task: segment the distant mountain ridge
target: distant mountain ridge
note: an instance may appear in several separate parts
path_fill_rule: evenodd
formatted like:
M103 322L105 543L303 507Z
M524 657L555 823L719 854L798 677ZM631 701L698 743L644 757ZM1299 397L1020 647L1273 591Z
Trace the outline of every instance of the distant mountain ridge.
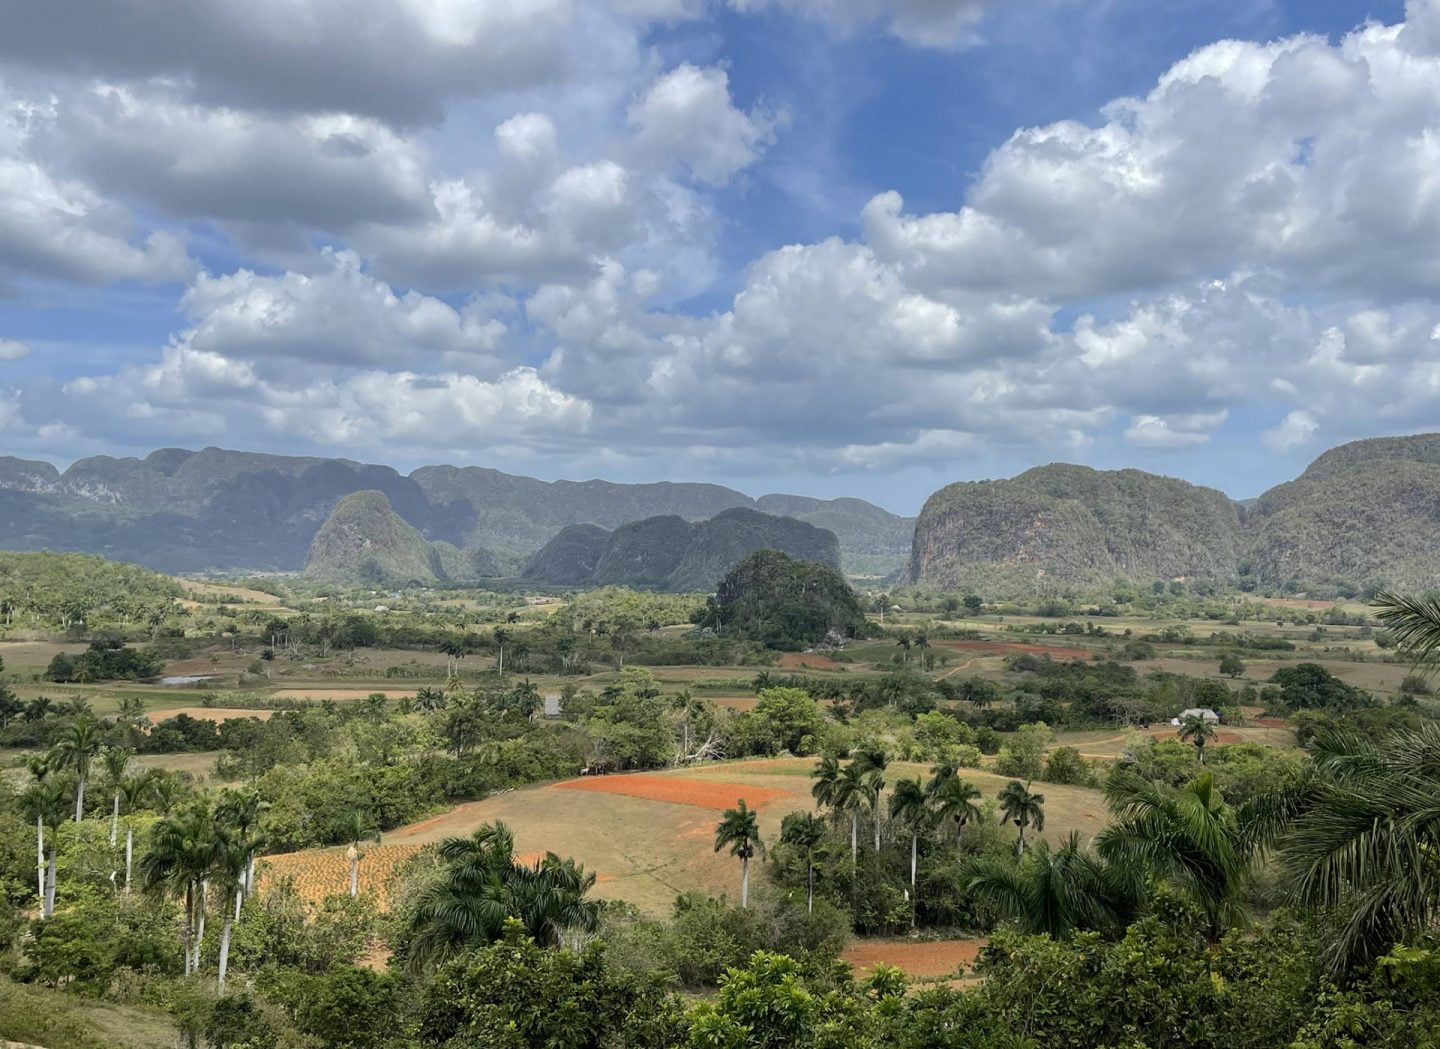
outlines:
M692 523L671 514L625 524L610 532L587 525L567 527L532 557L521 576L531 581L570 586L620 585L690 592L713 590L729 570L757 550L777 550L796 560L816 562L838 571L840 564L840 546L833 532L796 519L739 507L727 509L706 520Z
M928 501L917 521L908 578L923 585L1007 595L1101 586L1113 581L1198 578L1291 591L1361 592L1378 586L1422 590L1440 587L1440 433L1354 441L1323 453L1298 477L1241 504L1212 489L1136 470L1102 471L1062 464L1035 468L1008 480L957 483L939 490Z
M758 500L719 485L682 483L620 484L604 481L544 481L478 467L426 466L404 476L392 468L348 459L274 455L207 448L200 451L161 448L142 459L99 456L77 461L63 472L44 462L0 456L0 546L12 549L47 549L91 552L169 572L300 570L324 521L341 498L359 491L379 491L398 515L430 542L448 543L469 556L495 562L497 572L513 572L565 526L590 523L608 531L631 522L666 514L696 522L735 507L751 509L777 499L794 506L797 519L822 517L839 538L844 557L867 569L893 570L903 564L914 522L859 500L817 500L788 496L765 496Z

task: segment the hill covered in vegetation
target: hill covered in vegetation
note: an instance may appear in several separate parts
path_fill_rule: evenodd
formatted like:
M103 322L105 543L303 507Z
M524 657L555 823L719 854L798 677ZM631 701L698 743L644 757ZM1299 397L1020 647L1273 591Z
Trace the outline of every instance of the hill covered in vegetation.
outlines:
M775 549L801 560L817 562L838 571L840 564L839 542L833 533L798 520L735 507L702 522L691 523L675 515L659 516L624 525L610 533L591 525L565 529L533 557L524 569L524 577L533 581L576 586L616 584L688 592L713 590L723 575L746 556L758 550Z
M797 650L827 641L867 636L871 629L856 596L843 577L831 567L811 561L797 561L776 550L762 550L749 555L732 568L719 583L705 622L723 636L762 642L766 647L784 650Z
M15 549L50 549L92 552L170 572L218 570L297 570L304 564L312 541L338 500L357 491L383 492L394 511L428 540L447 542L463 552L491 551L512 571L566 526L590 523L608 530L650 517L672 515L688 521L704 520L730 508L764 509L819 524L838 534L844 555L866 570L892 571L903 563L913 522L856 499L822 500L784 496L751 497L720 485L680 483L618 484L600 480L549 482L477 467L425 466L406 476L388 467L341 459L273 455L209 448L199 451L163 448L141 459L100 456L79 460L63 472L46 462L0 456L0 545Z
M988 593L1024 593L1055 586L1095 586L1120 578L1143 579L1186 577L1229 578L1236 573L1242 541L1239 508L1220 491L1136 470L1101 471L1079 466L1058 464L1032 469L1010 480L955 483L929 498L917 522L910 564L911 579L925 584Z
M394 511L384 492L362 491L344 497L335 506L309 548L304 571L306 575L322 579L355 583L432 583L473 580L485 574L495 574L492 561L487 562L483 552L465 553L449 543L432 543Z
M1246 513L1248 558L1244 570L1264 585L1293 590L1328 585L1359 591L1379 586L1407 589L1428 589L1440 585L1440 433L1362 441L1338 447L1320 456L1299 478L1265 492Z
M1135 470L1106 472L1065 464L1032 469L1012 479L953 484L932 495L917 522L910 563L910 579L928 585L1003 596L1101 586L1118 581L1149 583L1157 579L1211 578L1222 584L1279 591L1359 594L1379 588L1424 589L1440 586L1440 433L1352 442L1323 453L1298 478L1239 504L1218 491Z

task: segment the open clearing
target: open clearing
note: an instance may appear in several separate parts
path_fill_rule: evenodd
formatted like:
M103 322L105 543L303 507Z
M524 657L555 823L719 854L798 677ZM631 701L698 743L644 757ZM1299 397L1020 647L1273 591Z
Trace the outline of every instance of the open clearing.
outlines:
M843 959L854 967L857 978L865 978L879 963L895 966L916 980L934 980L958 975L958 970L973 965L988 941L984 939L961 939L932 941L872 939L853 941L842 954Z
M816 762L811 758L780 758L718 763L694 768L639 774L615 774L511 791L466 804L382 835L383 845L415 848L447 837L468 835L485 822L502 820L515 832L517 853L534 855L548 850L573 858L599 875L596 896L627 901L653 917L669 914L676 895L690 889L735 898L738 890L738 863L727 854L714 852L713 840L720 809L731 807L740 796L757 808L762 834L768 843L777 840L781 821L789 811L814 809L809 774ZM1045 784L1046 826L1042 836L1056 841L1073 829L1089 839L1105 824L1106 808L1102 795L1093 789ZM962 774L992 799L1009 778L969 768ZM887 779L929 774L927 765L892 762ZM305 865L307 856L344 851L323 849L296 854L284 862Z

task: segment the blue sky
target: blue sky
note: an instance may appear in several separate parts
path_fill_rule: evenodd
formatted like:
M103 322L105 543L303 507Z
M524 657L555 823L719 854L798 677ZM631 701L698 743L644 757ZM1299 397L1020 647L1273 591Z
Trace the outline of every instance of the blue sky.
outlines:
M1249 496L1292 476L1327 446L1359 437L1434 429L1440 421L1440 189L1440 1L1125 0L536 0L497 6L448 0L198 0L175 13L127 0L81 19L82 0L1 0L0 110L0 452L55 461L205 444L416 465L467 462L545 477L712 480L748 490L862 496L910 513L938 486L1060 460L1157 470Z

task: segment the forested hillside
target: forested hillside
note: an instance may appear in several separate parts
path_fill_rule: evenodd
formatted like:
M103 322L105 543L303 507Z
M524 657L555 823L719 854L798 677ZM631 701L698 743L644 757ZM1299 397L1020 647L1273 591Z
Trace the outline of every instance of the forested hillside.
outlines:
M625 525L609 533L590 525L565 529L530 560L523 573L524 579L570 586L619 584L686 592L712 591L723 575L746 556L758 550L779 550L796 559L816 562L838 570L840 566L839 544L833 532L793 519L736 507L694 525L676 516L659 516Z

